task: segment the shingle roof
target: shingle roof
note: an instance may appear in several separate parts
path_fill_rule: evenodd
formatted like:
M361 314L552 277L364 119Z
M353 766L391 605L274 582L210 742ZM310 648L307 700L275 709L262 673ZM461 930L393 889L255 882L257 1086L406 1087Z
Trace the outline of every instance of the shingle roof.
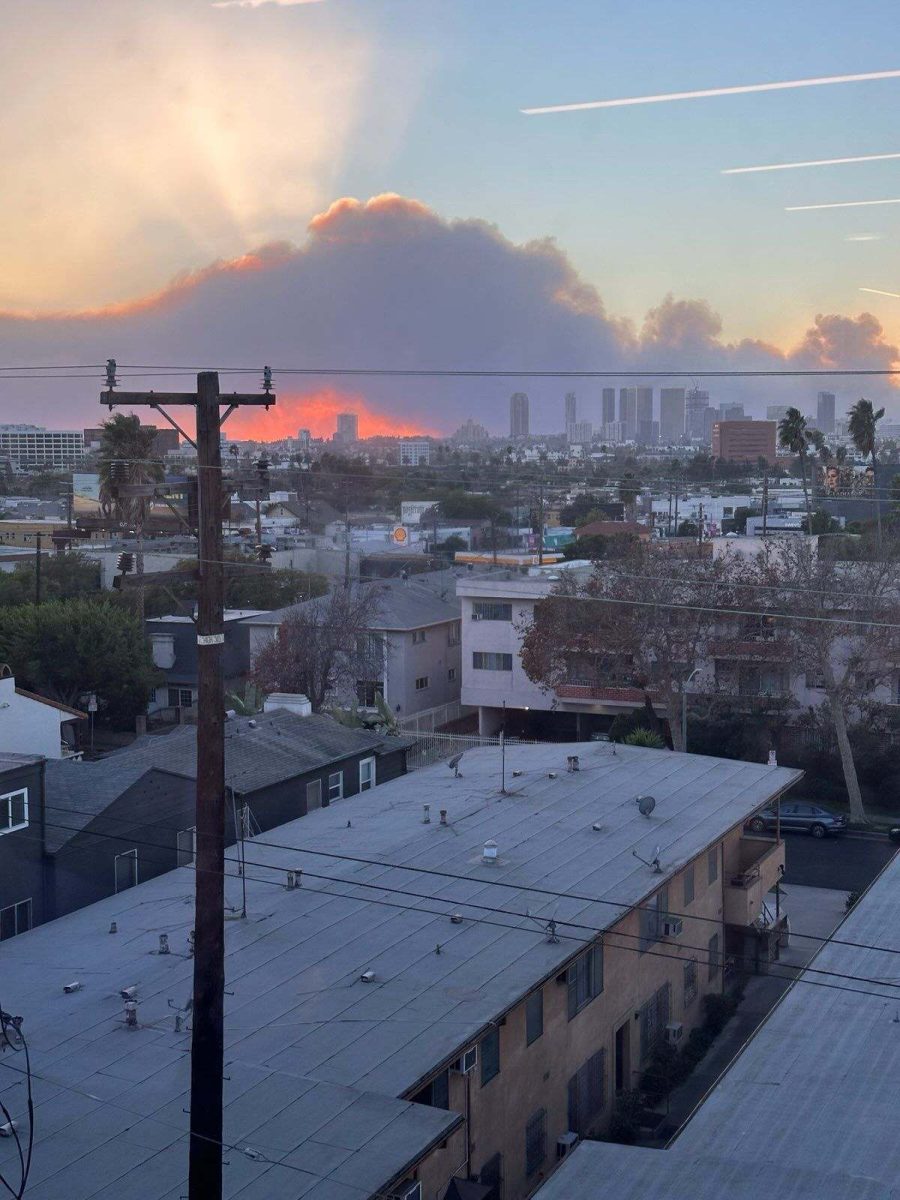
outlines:
M229 904L246 884L249 918L227 922L226 1060L229 1074L226 1139L286 1156L299 1168L323 1173L326 1153L308 1143L301 1085L366 1092L365 1111L387 1116L395 1101L456 1055L539 981L554 976L587 936L579 926L602 929L665 882L665 878L796 780L799 773L784 768L632 747L580 743L509 747L506 766L524 771L507 795L499 795L497 751L491 747L465 753L459 779L441 763L303 817L248 844L248 876L225 880ZM55 1200L63 1192L80 1200L174 1200L183 1184L187 1036L175 1033L171 1006L190 996L192 960L179 952L193 923L193 875L184 867L0 944L4 1008L25 1015L34 1071L41 1077L31 1200ZM227 1194L244 1200L276 1194L287 1178L231 1152ZM388 1182L387 1141L372 1130L344 1197L361 1200ZM124 1032L118 990L138 987L140 1030ZM407 1155L443 1128L396 1125ZM339 1184L315 1179L294 1194L333 1200ZM449 825L422 822L422 801L448 811ZM638 812L634 796L650 791L658 803L649 819ZM487 837L499 845L498 862L485 866L480 853ZM449 870L457 879L409 874L405 866ZM283 885L285 868L303 871L302 887L287 891ZM658 845L664 873L660 876L631 853L649 860ZM562 940L550 942L540 919L556 919ZM154 954L162 931L168 932L174 953ZM595 897L589 900L542 895L536 888ZM580 772L565 772L566 755L578 751ZM491 925L483 921L471 904L494 907ZM361 855L383 865L336 859L332 855ZM85 985L71 996L61 990L74 977ZM0 1143L0 1165L9 1160L10 1145ZM447 916L458 909L465 919L452 925ZM368 968L376 972L373 983L359 980Z
M394 738L343 726L327 715L315 714L305 717L281 710L249 718L233 718L226 723L225 752L226 780L237 794L247 794L306 773L352 755L366 752L377 753L410 744L408 739ZM54 760L47 763L46 788L47 804L70 811L65 820L66 829L47 829L47 846L52 854L145 774L153 769L190 778L196 778L196 727L185 724L164 735L145 735L128 747L97 761Z
M461 605L455 594L456 575L437 572L425 575L412 575L407 580L391 579L356 585L356 590L363 589L376 592L378 599L378 612L369 625L374 630L405 631L460 619ZM321 597L247 619L244 623L248 625L279 625L288 617L310 605L324 607L328 602L328 597Z

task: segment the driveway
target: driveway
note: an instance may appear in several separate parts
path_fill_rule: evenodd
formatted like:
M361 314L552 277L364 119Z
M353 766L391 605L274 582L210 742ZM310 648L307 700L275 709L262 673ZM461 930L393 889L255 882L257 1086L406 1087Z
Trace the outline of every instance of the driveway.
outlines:
M805 887L834 889L846 891L861 891L869 884L897 851L898 847L885 837L859 837L852 834L818 839L802 833L787 833L784 837L786 848L786 868L784 883L787 888L791 883Z

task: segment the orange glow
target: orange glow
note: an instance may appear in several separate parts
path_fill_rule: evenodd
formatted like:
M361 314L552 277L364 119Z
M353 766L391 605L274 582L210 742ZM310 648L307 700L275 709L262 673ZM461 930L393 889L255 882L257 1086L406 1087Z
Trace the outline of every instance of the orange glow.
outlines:
M323 388L304 394L286 394L278 389L276 406L269 410L239 409L229 421L227 428L229 437L239 440L246 439L273 441L288 437L296 439L299 428L309 429L313 437L331 438L336 428L338 413L353 412L358 414L359 437L437 435L435 431L414 420L396 417L377 411L361 395L330 388Z

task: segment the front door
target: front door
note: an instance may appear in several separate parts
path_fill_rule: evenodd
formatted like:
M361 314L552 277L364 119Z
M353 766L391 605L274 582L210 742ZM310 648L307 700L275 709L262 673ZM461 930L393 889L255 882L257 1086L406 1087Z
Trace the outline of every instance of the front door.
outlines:
M614 1065L615 1075L615 1090L617 1094L630 1089L630 1028L627 1021L617 1029L615 1035L615 1061Z

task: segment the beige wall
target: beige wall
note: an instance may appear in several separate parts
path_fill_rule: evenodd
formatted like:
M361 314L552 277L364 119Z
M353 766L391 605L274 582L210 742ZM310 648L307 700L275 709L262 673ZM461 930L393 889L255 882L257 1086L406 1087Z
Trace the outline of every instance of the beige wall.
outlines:
M481 1061L469 1077L471 1164L465 1165L465 1134L455 1133L446 1149L434 1152L419 1170L425 1200L439 1200L452 1174L477 1177L483 1165L499 1151L503 1156L503 1200L517 1200L535 1190L556 1166L556 1139L568 1130L568 1081L598 1049L605 1050L604 1105L591 1132L603 1132L614 1107L616 1029L626 1027L631 1066L625 1088L637 1086L641 1071L639 1010L665 982L671 985L670 1021L684 1023L684 1037L703 1020L703 995L722 990L722 968L709 980L706 950L711 934L719 932L721 954L725 950L723 915L726 863L739 861L741 830L735 830L715 847L716 879L710 884L706 851L694 860L694 900L684 906L684 870L668 880L668 912L684 917L681 937L661 940L639 954L639 913L630 913L604 935L604 991L569 1021L566 985L552 978L544 984L544 1035L526 1047L525 1001L507 1013L500 1029L500 1074L481 1086ZM543 1167L528 1178L525 1173L525 1127L539 1106L546 1110L547 1155ZM697 996L685 1007L683 989L683 961L697 958ZM466 1078L450 1072L450 1107L466 1113Z

